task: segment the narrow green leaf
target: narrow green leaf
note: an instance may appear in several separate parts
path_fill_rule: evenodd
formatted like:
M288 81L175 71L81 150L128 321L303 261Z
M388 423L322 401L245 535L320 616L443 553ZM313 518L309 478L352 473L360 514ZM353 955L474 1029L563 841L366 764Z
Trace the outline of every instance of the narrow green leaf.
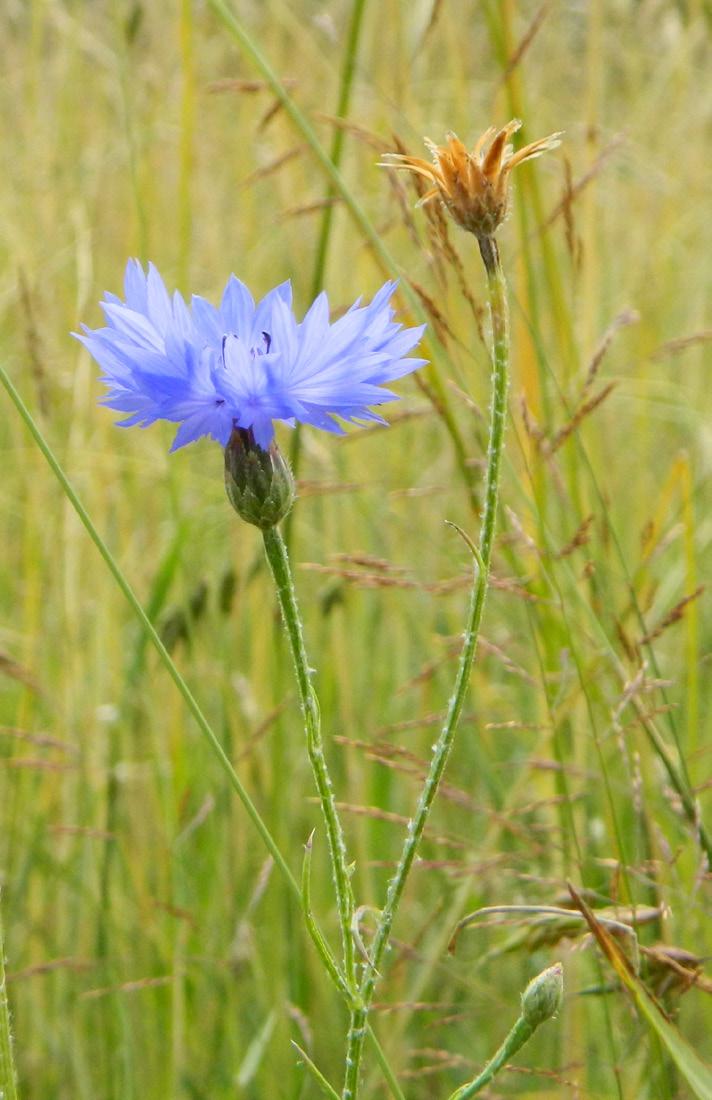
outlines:
M340 1100L339 1095L324 1076L304 1050L293 1040L291 1040L293 1048L295 1048L304 1064L317 1082L325 1095L331 1098L331 1100Z

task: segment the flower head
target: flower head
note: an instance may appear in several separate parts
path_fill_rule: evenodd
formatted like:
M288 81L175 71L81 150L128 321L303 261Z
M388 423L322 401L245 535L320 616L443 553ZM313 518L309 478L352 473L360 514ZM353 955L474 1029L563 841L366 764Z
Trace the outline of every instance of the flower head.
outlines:
M416 157L396 153L388 154L384 166L402 169L415 173L433 185L420 200L421 205L439 197L458 224L481 239L492 237L507 214L509 193L509 177L512 170L526 160L535 158L559 145L561 134L557 133L531 143L516 152L508 143L510 138L521 126L520 120L513 120L500 130L490 126L480 137L471 152L452 132L447 137L447 144L441 147L426 139L425 143L432 154L432 163Z
M522 995L522 1015L530 1025L534 1029L557 1013L562 1004L564 988L563 979L563 969L561 963L556 963L546 969L530 981Z
M107 293L102 304L107 324L102 328L75 334L101 366L108 391L102 403L128 415L120 424L147 426L160 419L179 424L172 450L207 435L226 446L235 427L251 431L257 445L266 450L274 437L274 421L299 422L342 434L339 422L385 421L370 408L398 398L382 386L420 367L426 360L406 358L423 334L424 326L406 329L393 320L394 312L389 303L397 284L386 283L367 306L358 301L334 323L330 323L327 295L320 293L300 323L293 316L289 282L274 288L257 305L245 285L231 275L218 307L195 295L189 307L177 291L170 297L156 268L150 263L146 273L138 261L130 260L125 271L124 300Z
M273 440L266 450L256 445L250 429L234 428L224 452L224 473L227 496L234 510L246 521L262 529L268 529L274 526L289 513L295 498L295 482L288 463Z

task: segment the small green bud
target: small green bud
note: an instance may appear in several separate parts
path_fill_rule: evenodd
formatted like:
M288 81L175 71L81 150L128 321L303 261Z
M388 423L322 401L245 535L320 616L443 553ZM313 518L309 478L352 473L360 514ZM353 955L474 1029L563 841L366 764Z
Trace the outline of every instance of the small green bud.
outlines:
M266 451L256 443L251 430L235 427L225 450L225 484L228 498L236 512L246 521L264 530L273 527L287 515L295 499L295 484L290 468L273 440Z
M556 963L531 980L522 995L522 1016L534 1029L557 1013L561 1005L563 997L563 972L561 963Z

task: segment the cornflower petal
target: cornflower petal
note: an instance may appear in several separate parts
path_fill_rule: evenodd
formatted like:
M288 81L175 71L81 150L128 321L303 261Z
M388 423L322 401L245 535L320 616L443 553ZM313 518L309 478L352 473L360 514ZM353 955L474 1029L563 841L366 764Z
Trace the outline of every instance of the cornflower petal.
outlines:
M169 329L173 318L170 298L162 278L153 264L149 262L149 269L146 286L147 298L147 314L156 329L163 334Z
M396 394L382 386L422 366L427 360L406 357L423 336L424 326L405 328L396 321L390 302L397 284L388 281L366 306L358 299L344 315L331 325L326 293L319 294L300 323L291 309L292 293L289 281L278 285L256 304L248 288L233 275L229 278L218 307L195 295L188 305L177 290L171 297L157 269L150 263L146 272L137 260L128 260L124 278L124 300L106 293L102 306L107 323L102 328L74 333L102 368L107 391L101 403L125 415L120 425L145 427L160 419L178 425L172 451L206 435L226 446L235 427L251 431L257 445L268 449L274 435L274 422L304 423L336 434L344 433L340 422L385 422L371 407L398 399Z
M292 290L290 281L285 281L265 295L256 308L253 324L253 341L257 343L264 332L269 333L273 309L279 301L284 302L287 307L291 309L292 297Z
M146 276L139 261L135 259L129 259L125 268L124 287L126 303L131 309L143 314L147 313L147 297Z
M225 288L222 298L219 313L219 319L223 333L231 332L247 341L252 333L252 326L255 314L255 303L247 287L232 274Z
M147 348L160 349L164 341L146 316L120 303L109 302L102 305L109 327L116 330L134 342L141 344Z

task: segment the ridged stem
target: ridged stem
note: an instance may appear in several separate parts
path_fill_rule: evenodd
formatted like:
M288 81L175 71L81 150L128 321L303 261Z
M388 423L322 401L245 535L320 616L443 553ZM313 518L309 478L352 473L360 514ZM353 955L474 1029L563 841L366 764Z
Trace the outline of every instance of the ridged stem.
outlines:
M337 812L333 789L323 748L318 700L311 683L310 670L304 643L302 625L297 603L286 546L277 526L262 531L266 554L274 580L292 655L306 736L308 754L324 818L334 881L341 932L346 984L352 994L356 994L356 979L354 945L351 926L354 910L354 904L342 827Z
M556 1015L562 1005L564 989L562 964L557 962L543 971L530 981L522 996L521 1010L520 1015L499 1049L476 1078L462 1085L450 1095L449 1100L466 1100L475 1095L490 1082L506 1063L529 1039L542 1024Z
M7 997L4 954L2 915L0 911L0 1097L4 1100L17 1100L16 1076L13 1055L9 1005Z
M449 1100L466 1100L475 1095L491 1081L507 1062L529 1039L537 1028L523 1016L520 1016L502 1044L493 1057L487 1064L477 1078L453 1093Z
M488 238L478 242L487 274L492 326L492 393L483 518L478 551L472 546L476 566L463 644L453 693L450 697L446 719L434 748L429 770L420 796L415 815L408 827L399 862L388 886L386 899L371 948L370 959L361 984L361 1003L352 1010L347 1045L345 1079L341 1100L356 1100L366 1025L381 962L389 941L393 922L433 803L448 760L465 700L476 649L486 596L495 531L499 481L506 419L509 352L509 334L506 286L495 241Z

